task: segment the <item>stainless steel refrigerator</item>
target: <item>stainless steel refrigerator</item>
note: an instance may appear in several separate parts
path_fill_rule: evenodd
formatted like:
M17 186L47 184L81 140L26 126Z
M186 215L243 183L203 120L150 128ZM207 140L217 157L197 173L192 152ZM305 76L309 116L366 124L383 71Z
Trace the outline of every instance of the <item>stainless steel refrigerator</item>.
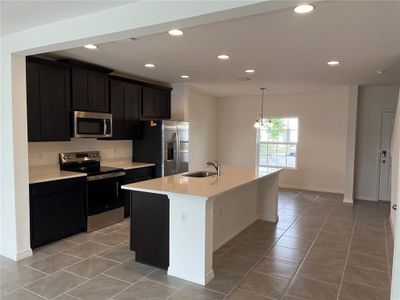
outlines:
M189 157L189 122L162 120L157 121L145 121L142 125L142 138L133 140L133 161L144 162L151 162L156 164L156 177L165 176L186 172L188 171Z

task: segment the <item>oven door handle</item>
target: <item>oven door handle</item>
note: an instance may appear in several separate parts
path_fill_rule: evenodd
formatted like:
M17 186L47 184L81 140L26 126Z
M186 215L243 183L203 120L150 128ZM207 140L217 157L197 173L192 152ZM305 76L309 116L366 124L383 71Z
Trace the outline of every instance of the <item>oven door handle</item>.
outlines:
M125 176L127 174L124 171L118 172L102 174L98 175L90 176L87 177L87 181L95 181L99 180L112 178Z

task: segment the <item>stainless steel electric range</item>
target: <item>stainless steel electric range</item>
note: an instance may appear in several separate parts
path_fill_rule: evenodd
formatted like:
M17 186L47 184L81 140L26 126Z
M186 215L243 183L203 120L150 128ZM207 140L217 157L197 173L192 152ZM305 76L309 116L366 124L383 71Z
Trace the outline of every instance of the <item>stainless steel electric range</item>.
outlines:
M123 199L120 190L122 180L125 173L123 169L101 166L101 156L99 151L89 151L85 152L81 152L59 153L60 170L86 173L88 185L88 210L87 231L90 232L113 224L122 221L124 217Z

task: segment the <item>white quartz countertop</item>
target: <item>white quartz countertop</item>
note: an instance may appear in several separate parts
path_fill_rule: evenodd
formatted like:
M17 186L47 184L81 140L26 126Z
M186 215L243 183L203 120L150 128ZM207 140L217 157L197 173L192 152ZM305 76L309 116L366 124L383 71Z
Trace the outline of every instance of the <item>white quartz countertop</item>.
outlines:
M278 168L270 168L254 166L235 166L223 165L221 169L221 175L200 178L183 176L182 174L168 176L122 186L122 188L127 190L138 191L162 194L173 194L186 195L210 198L221 194L230 190L248 183L273 174L279 173L282 169ZM209 171L216 171L213 169L203 169Z
M73 172L60 170L59 165L50 165L48 166L38 166L29 168L29 184L31 184L51 181L60 180L79 177L85 177L86 173Z
M60 170L59 165L50 165L46 166L37 166L29 168L29 184L39 183L44 182L67 179L71 178L88 176L87 174L78 172L64 171ZM149 163L133 162L128 159L118 159L114 160L102 161L100 165L110 167L121 168L126 170L138 168L150 167L156 165L153 163Z
M125 170L140 168L155 166L155 164L153 163L133 162L128 158L126 159L117 159L102 161L101 164L103 166L113 167L117 168L121 168Z

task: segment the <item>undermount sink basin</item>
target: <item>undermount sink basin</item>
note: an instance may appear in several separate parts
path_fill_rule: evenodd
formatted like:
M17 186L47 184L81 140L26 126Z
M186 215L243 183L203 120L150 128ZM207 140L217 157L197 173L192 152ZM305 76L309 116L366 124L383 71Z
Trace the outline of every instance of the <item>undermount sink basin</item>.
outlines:
M189 177L199 177L199 178L203 177L207 177L217 175L217 173L215 172L200 171L196 172L186 173L182 174L182 176Z

